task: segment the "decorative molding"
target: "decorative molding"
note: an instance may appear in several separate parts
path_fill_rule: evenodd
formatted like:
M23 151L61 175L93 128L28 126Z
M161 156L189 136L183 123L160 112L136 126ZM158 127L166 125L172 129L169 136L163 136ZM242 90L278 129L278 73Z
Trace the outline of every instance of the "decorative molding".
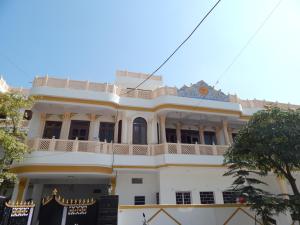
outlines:
M175 219L172 215L162 208L160 209L146 222L149 223L162 212L163 213L166 215L178 225L182 225L179 221Z
M230 100L229 95L224 94L221 90L217 90L212 87L202 80L195 84L191 84L189 87L185 85L178 90L178 96L185 97L193 98L197 98L209 100L214 100L218 101L229 102Z

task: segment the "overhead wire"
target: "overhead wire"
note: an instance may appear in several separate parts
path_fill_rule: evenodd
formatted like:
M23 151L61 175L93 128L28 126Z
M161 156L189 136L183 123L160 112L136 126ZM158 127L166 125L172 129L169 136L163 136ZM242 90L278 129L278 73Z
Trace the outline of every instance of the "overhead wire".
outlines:
M212 12L217 6L221 1L222 0L218 0L213 6L205 15L192 31L179 45L162 63L146 78L141 82L134 88L131 89L124 93L122 94L125 95L137 89L148 80L162 68L175 54L190 38L196 31L205 20Z
M231 68L238 59L243 53L253 40L261 30L274 13L275 11L279 6L282 2L282 0L279 0L277 3L268 14L266 17L258 27L255 31L250 37L240 50L235 56L228 66L225 69L218 77L218 78L213 86L214 89L219 83L221 79Z

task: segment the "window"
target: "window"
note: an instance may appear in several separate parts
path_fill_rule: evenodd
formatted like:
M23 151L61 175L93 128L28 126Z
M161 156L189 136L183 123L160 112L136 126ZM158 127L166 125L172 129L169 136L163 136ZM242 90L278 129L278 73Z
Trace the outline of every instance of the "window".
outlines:
M223 194L223 200L225 204L230 203L236 203L237 201L237 196L236 192L230 191L224 191Z
M191 196L190 192L176 192L176 204L191 204Z
M140 117L137 117L133 122L133 144L147 144L147 123L145 119Z
M112 142L114 139L114 123L108 122L100 122L99 135L99 140L102 141L102 142L106 140L106 142Z
M25 110L24 112L23 119L30 120L32 119L32 111L30 110Z
M122 139L122 120L119 120L118 125L118 143L121 143Z
M134 204L137 205L145 205L145 196L135 196L134 200Z
M181 142L184 143L195 144L196 142L199 143L199 132L194 130L181 130Z
M207 131L205 131L204 134L204 140L206 145L212 145L217 143L216 139L216 135L215 132Z
M60 121L47 121L46 120L43 134L43 138L47 138L52 139L50 138L55 137L57 140L60 136L61 129L62 125L62 122Z
M157 192L156 195L156 204L160 204L159 192Z
M132 184L143 184L143 178L132 178Z
M177 143L176 129L167 128L166 131L166 139L168 143Z
M200 192L200 198L201 204L214 204L215 202L214 197L214 193L212 192Z
M90 122L88 121L72 120L71 123L69 135L69 139L72 140L78 138L78 140L88 140L89 132Z

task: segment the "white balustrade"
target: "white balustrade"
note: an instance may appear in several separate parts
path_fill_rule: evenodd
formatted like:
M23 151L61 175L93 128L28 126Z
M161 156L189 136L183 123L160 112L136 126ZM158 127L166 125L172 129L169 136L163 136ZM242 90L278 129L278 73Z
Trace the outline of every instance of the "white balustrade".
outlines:
M69 140L55 139L54 137L51 139L43 139L39 138L31 139L27 140L27 144L30 149L37 151L52 151L75 152L79 152L102 153L106 154L127 155L146 155L144 156L167 154L173 154L196 155L223 155L229 147L226 145L210 145L196 144L170 143L143 145L131 144L107 143L106 141L102 142L97 141L79 140L77 139L73 140Z

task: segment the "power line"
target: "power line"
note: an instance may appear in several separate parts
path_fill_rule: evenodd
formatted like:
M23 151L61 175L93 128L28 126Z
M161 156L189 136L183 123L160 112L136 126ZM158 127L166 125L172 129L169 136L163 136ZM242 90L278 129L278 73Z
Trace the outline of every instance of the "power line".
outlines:
M21 72L25 74L25 75L30 77L29 73L28 73L14 62L12 59L2 53L0 53L5 60L7 61L14 67Z
M226 74L237 60L242 54L259 32L262 29L266 23L268 21L275 11L279 6L281 4L282 0L279 0L275 6L270 12L253 34L244 45L233 59L231 62L219 76L217 80L213 86L214 89L216 85L219 84L220 79Z
M123 94L127 94L137 89L138 88L148 80L158 71L172 58L175 54L188 40L195 32L199 27L205 20L209 15L217 6L221 1L222 0L218 0L213 6L206 14L192 31L181 43L168 57L164 60L162 64L161 64L146 78L134 88L129 90Z

